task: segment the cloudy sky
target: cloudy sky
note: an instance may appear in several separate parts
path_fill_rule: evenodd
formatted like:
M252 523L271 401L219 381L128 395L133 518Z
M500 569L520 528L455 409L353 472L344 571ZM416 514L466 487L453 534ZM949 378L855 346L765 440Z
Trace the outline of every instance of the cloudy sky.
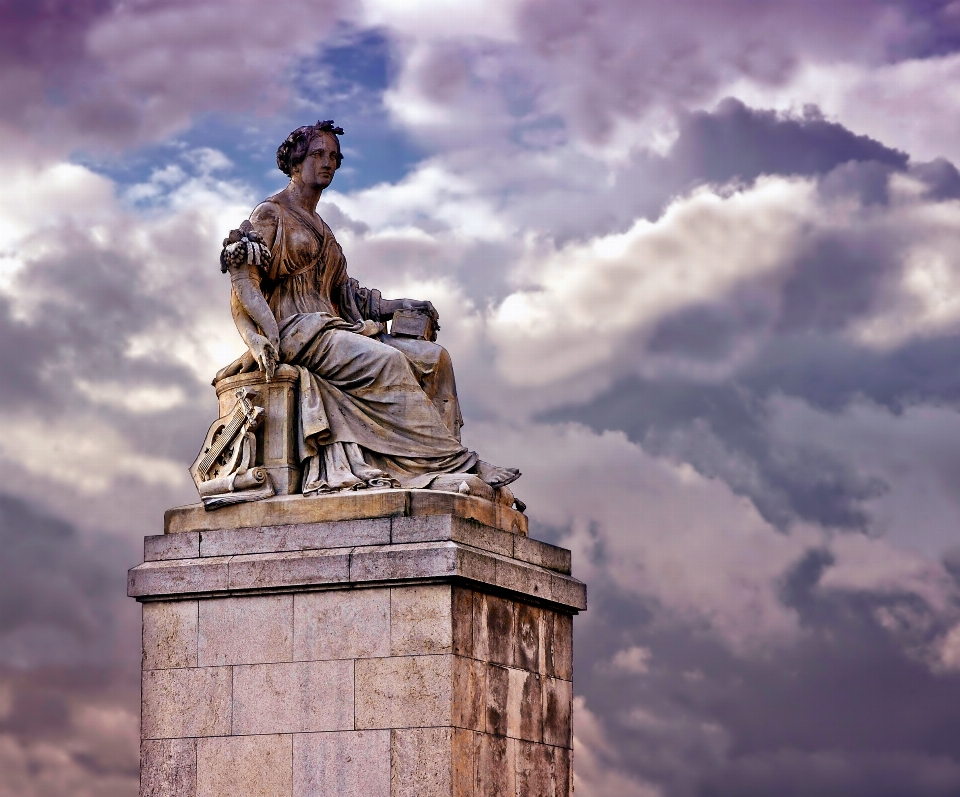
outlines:
M1 0L0 18L0 797L134 797L137 774L139 607L124 596L124 570L138 561L141 536L160 532L163 509L196 500L186 469L217 409L209 378L243 349L228 313L229 287L216 262L221 238L285 180L272 162L276 146L293 127L329 117L346 128L344 165L320 204L361 284L436 303L457 371L469 443L494 462L520 466L534 534L574 549L575 573L590 585L591 609L576 620L576 779L582 797L941 797L960 794L960 178L960 3L935 0Z

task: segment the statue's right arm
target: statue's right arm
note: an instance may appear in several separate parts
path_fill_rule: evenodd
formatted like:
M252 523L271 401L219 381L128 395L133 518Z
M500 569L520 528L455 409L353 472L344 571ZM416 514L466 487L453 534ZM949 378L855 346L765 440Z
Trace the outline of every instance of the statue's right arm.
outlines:
M228 267L231 280L231 310L237 329L253 355L270 379L279 360L279 331L276 319L261 290L259 267L251 263ZM250 219L268 246L272 246L276 231L275 217L271 228L269 212L258 212L265 207L261 204Z

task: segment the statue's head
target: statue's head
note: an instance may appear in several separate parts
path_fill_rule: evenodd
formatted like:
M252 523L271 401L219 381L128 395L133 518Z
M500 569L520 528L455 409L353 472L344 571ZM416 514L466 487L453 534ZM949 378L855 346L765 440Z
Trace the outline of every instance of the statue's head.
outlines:
M277 150L276 158L279 169L287 176L291 176L296 168L302 164L312 145L317 139L326 136L336 143L336 154L337 168L342 162L343 157L341 153L338 136L344 133L342 128L334 125L332 120L319 121L314 125L302 126L291 132Z

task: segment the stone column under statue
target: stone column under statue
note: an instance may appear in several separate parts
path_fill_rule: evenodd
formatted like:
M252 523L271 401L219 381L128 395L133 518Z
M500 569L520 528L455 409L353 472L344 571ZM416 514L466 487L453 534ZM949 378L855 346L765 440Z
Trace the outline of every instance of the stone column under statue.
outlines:
M461 420L450 356L435 343L439 315L428 301L386 299L347 277L342 251L314 208L340 162L338 127L322 122L294 131L278 151L278 164L292 179L289 188L266 201L225 241L220 267L232 277L232 312L249 351L214 379L221 410L191 468L202 502L166 512L163 534L145 539L144 562L129 571L128 594L143 606L141 797L569 797L572 793L572 617L586 608L586 587L571 576L570 551L530 539L524 505L508 487L520 474L516 469L491 466L459 443Z

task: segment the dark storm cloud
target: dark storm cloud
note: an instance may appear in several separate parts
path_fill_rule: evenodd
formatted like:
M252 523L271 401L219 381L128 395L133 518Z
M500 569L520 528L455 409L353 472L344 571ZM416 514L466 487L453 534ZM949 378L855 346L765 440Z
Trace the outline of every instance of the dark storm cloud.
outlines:
M124 571L137 557L136 548L126 540L109 538L83 539L70 524L50 516L16 497L0 494L0 543L4 553L0 560L0 664L8 668L109 665L115 652L116 612L118 606L126 603Z
M960 674L934 674L921 658L908 652L911 643L927 643L948 628L946 622L914 595L827 591L819 583L834 562L830 553L813 549L782 579L781 600L799 614L802 630L797 642L750 659L735 656L702 631L647 599L621 594L599 573L591 585L591 618L576 621L575 663L588 708L607 719L610 740L624 766L640 780L659 784L671 797L766 795L887 796L942 797L960 791L960 721L952 707L960 697ZM615 652L639 645L651 653L643 673L611 666ZM900 640L879 619L902 613L924 629Z
M735 98L726 98L711 112L701 111L689 113L682 118L678 139L668 157L678 171L685 171L691 180L720 184L736 179L749 182L764 174L796 175L809 176L826 174L842 164L853 162L873 162L900 169L907 165L908 156L866 136L856 135L838 123L826 120L816 107L808 106L800 116L782 114L774 111L751 109Z

